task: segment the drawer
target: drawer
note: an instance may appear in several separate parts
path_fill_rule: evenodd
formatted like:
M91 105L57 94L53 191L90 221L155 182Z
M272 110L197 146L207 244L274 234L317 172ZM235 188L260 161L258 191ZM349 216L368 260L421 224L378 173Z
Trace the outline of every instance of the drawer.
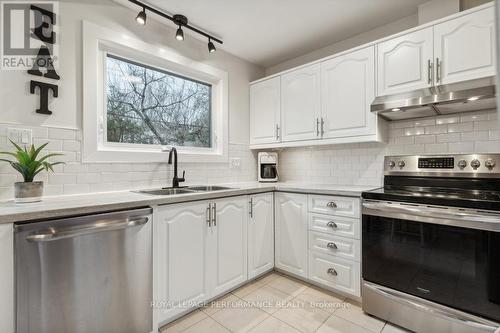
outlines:
M323 254L313 251L309 251L309 279L323 285L354 296L356 297L360 297L360 263L328 255Z
M313 251L320 252L329 255L355 261L360 261L360 257L361 249L359 240L332 235L318 232L309 231L309 249Z
M313 231L317 231L321 232L349 238L360 239L360 220L358 219L335 216L331 216L319 214L314 214L308 213L308 219L309 229Z
M308 195L308 208L309 212L325 214L348 217L353 218L360 218L360 199L352 197L329 196L315 195Z

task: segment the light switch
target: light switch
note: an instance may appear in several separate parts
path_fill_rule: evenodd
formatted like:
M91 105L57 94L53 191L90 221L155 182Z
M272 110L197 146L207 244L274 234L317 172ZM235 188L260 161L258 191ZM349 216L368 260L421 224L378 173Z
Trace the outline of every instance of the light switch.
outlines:
M230 168L233 169L237 169L241 167L241 159L239 158L230 158Z
M7 136L9 140L11 140L16 143L16 144L29 146L32 142L32 130L30 129L14 128L8 128L7 131Z

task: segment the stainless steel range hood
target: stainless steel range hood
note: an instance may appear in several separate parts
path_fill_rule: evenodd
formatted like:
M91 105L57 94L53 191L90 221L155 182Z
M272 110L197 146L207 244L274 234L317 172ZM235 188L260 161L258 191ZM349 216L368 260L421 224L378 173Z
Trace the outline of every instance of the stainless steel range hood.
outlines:
M472 80L426 88L404 93L377 97L373 102L371 106L371 111L376 113L389 120L398 120L456 113L496 108L496 102L495 95L496 87L495 76L485 78Z

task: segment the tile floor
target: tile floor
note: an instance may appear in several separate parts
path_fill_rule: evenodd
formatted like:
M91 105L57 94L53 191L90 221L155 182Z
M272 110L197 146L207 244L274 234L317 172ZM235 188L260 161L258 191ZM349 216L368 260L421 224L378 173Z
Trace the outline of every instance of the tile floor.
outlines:
M224 296L208 305L189 314L163 327L160 333L218 333L239 332L262 333L395 333L403 333L407 331L370 316L363 313L359 304L332 293L276 272L272 272Z

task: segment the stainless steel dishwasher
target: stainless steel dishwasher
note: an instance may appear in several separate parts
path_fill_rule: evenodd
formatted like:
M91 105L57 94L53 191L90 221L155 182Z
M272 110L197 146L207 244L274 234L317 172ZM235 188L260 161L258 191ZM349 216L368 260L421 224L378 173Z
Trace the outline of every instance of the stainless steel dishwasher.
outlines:
M152 331L152 238L151 207L133 210L76 217L15 225L16 313L16 333L129 333L148 333Z

